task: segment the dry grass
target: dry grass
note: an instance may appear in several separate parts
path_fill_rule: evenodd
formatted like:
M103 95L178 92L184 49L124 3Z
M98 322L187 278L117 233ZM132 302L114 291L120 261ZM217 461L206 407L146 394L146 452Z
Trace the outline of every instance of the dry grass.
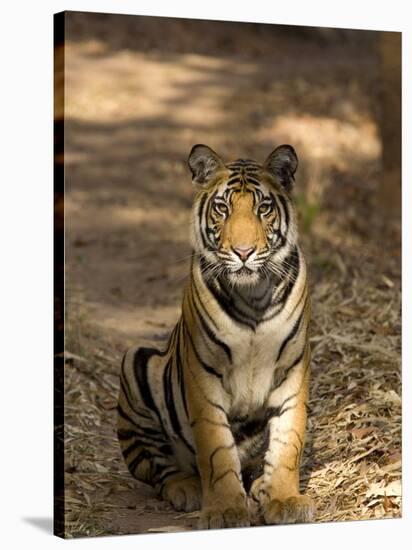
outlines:
M315 333L312 338L313 362L311 397L309 404L309 435L303 470L303 481L307 480L307 490L316 500L319 512L318 521L325 521L394 517L400 516L401 494L401 416L399 342L399 293L392 289L392 302L386 303L388 291L371 288L369 279L363 278L360 272L360 278L352 281L350 298L344 298L339 282L321 284L313 291Z

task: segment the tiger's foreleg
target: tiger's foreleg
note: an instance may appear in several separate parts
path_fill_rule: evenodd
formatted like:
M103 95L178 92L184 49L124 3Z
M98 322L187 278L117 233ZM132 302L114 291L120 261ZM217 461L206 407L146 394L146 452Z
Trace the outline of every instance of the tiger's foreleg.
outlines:
M218 373L214 374L207 372L201 364L196 364L197 359L194 353L190 353L185 376L189 414L196 450L196 458L202 486L202 505L199 528L212 528L245 526L249 525L246 494L242 484L241 475L241 466L235 443L223 404L221 383Z
M306 422L306 404L308 392L309 364L309 349L305 353L281 386L275 389L269 399L269 446L264 458L264 474L254 482L251 491L252 497L259 501L266 524L305 522L312 521L315 511L314 503L310 497L300 494L299 485L299 471L304 442Z

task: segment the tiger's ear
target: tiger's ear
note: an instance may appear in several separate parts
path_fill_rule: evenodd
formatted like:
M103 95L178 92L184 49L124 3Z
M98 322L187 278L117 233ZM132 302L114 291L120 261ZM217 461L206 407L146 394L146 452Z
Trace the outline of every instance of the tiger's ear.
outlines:
M294 175L298 166L298 159L295 151L293 147L285 144L278 147L269 155L264 164L264 168L278 181L286 191L290 191L292 189L294 181Z
M224 163L216 153L212 149L205 145L201 144L198 144L193 146L188 158L188 162L192 175L192 182L201 186L206 185L220 169L224 168Z

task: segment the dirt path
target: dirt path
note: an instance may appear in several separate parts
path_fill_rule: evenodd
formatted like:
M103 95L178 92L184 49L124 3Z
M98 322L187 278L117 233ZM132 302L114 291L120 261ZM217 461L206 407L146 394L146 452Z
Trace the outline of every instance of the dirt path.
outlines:
M296 186L303 244L310 270L313 301L313 367L308 438L301 485L316 499L320 521L393 516L400 515L400 222L387 217L376 199L382 160L378 126L379 65L372 39L361 44L325 44L307 37L284 34L256 46L254 26L246 32L233 31L219 56L213 43L194 53L181 34L173 34L175 43L152 45L153 23L139 36L142 27L124 18L87 17L87 27L81 17L73 15L67 31L66 130L66 207L67 313L66 419L67 536L145 532L152 529L180 530L194 526L195 517L178 514L156 499L150 489L132 479L123 465L115 435L115 410L121 353L135 342L158 344L164 341L179 314L182 287L188 271L188 221L193 192L185 162L192 144L206 142L229 160L243 155L261 160L279 143L288 141L296 147L302 163ZM248 56L233 55L248 43Z

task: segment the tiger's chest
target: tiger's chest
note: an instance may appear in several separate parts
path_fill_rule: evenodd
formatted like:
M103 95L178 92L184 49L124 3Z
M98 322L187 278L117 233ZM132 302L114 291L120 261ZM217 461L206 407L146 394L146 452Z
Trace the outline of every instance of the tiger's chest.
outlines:
M225 337L230 341L230 347L232 351L232 363L225 371L222 381L226 396L226 406L231 416L242 416L252 414L264 406L272 387L275 373L277 367L276 360L277 352L284 336L285 328L268 325L256 328L257 331L241 330Z

